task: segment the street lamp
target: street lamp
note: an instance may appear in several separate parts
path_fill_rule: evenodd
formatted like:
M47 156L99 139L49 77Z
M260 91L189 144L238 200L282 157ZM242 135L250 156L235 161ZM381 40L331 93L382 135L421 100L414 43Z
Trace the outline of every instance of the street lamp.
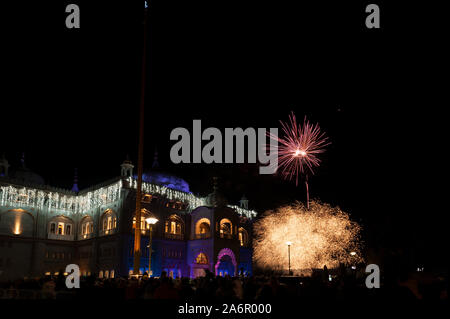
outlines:
M152 246L152 226L158 222L158 219L153 217L150 217L145 219L146 222L149 226L149 257L148 274L149 278L151 274L151 264Z
M291 241L287 241L286 244L288 247L288 263L289 271L289 275L291 275L291 271L290 256L290 247L292 244L292 242Z

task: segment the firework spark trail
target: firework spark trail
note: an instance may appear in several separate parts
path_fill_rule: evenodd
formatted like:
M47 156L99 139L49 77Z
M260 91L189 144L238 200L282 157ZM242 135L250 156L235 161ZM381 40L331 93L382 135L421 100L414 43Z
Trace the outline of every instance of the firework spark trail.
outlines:
M254 261L259 267L280 270L288 269L288 255L286 242L291 240L290 253L291 268L297 271L309 271L315 268L321 268L325 265L329 268L335 268L341 263L348 265L358 263L362 261L359 241L361 228L358 224L350 220L349 216L339 208L313 201L308 210L300 201L294 205L285 206L273 211L266 212L264 216L255 223ZM349 253L356 252L355 256Z
M279 137L270 133L267 135L272 139L278 142L278 169L281 169L281 173L284 178L291 180L295 175L296 181L296 185L298 185L298 179L299 175L309 172L314 173L313 168L320 166L320 160L317 156L325 151L324 147L330 144L324 132L322 132L318 124L311 124L305 117L303 125L298 124L294 113L292 112L287 123L280 121L284 135L283 137Z

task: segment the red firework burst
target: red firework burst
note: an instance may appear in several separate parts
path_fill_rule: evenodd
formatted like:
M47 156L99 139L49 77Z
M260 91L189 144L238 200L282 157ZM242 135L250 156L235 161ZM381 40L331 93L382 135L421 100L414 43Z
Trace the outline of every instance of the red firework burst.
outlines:
M322 132L318 124L311 124L305 117L303 125L297 123L295 115L292 111L288 122L284 122L280 121L284 135L281 137L269 134L270 137L278 142L278 169L280 169L283 177L290 180L295 176L296 180L296 185L298 185L298 179L299 175L309 172L314 173L313 168L320 166L320 160L317 156L325 151L324 147L330 144L324 132Z

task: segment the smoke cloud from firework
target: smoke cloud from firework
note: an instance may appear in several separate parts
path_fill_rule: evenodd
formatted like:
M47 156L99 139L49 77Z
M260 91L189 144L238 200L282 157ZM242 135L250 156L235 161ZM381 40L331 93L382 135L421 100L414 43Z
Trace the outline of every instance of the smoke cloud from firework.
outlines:
M312 200L308 209L300 202L279 208L274 211L267 211L262 218L255 223L254 260L259 267L275 270L288 270L288 251L287 242L291 242L290 251L291 268L295 273L300 271L304 273L316 268L323 268L326 264L327 268L335 268L341 263L348 265L358 263L362 261L359 241L361 228L357 223L350 220L349 215L338 208Z

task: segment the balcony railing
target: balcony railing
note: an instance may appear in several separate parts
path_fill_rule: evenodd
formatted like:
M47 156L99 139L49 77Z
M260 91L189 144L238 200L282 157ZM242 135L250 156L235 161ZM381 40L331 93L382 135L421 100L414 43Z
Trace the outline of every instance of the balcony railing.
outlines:
M108 235L115 234L117 230L115 227L114 229L100 230L99 234L100 236L104 236Z
M88 233L86 234L79 234L78 239L81 240L88 239L94 237L94 233Z
M165 238L169 239L182 240L184 239L184 235L182 234L165 233Z
M73 241L74 239L74 235L69 235L55 234L49 233L48 235L48 239L60 240L64 240Z
M229 239L233 239L233 235L228 233L220 233L220 238Z
M211 236L210 232L206 232L208 233L203 233L195 234L195 239L206 239L211 237Z

